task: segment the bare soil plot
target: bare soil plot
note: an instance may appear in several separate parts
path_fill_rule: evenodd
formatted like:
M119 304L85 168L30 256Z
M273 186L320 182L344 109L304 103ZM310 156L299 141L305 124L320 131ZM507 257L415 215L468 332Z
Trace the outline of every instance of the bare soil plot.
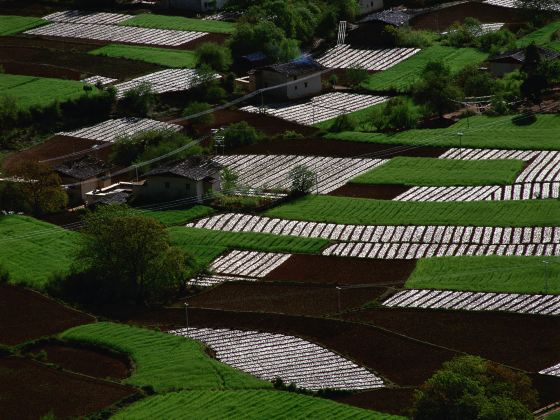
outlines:
M375 390L367 391L349 395L334 396L332 400L342 403L367 409L371 409L392 414L406 415L406 409L412 405L415 388L383 388Z
M0 358L0 395L2 395L2 416L6 418L29 419L37 419L51 412L56 418L79 417L89 415L112 405L136 392L134 388L58 370L27 359L12 357Z
M313 255L294 254L285 262L266 276L263 281L279 281L326 284L341 284L345 285L360 284L376 284L383 285L391 283L396 285L404 283L415 268L416 260L396 260L367 259Z
M365 184L349 183L329 193L329 195L364 198L379 199L391 200L408 191L411 187L403 185L381 184Z
M338 312L338 292L334 285L310 285L294 284L290 285L267 282L267 283L254 282L248 283L226 282L208 291L189 299L189 303L192 307L236 311L278 313L294 315L320 316ZM373 287L366 288L341 290L340 297L340 310L347 310L360 307L385 292L385 287Z
M28 350L34 354L44 351L46 354L46 361L57 365L68 371L79 373L103 379L108 378L116 380L121 380L126 378L130 375L131 363L127 356L119 354L100 348L96 348L92 346L80 346L74 343L54 342L45 342L32 347Z
M15 286L0 284L0 327L0 344L13 345L33 339L58 333L74 326L94 322L94 317L62 305L34 291Z

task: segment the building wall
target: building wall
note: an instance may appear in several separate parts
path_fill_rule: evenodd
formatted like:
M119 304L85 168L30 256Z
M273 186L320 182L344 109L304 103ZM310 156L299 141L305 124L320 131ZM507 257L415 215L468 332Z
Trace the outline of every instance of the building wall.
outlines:
M488 68L492 74L498 77L501 77L508 73L509 73L518 69L522 66L521 65L517 63L510 63L490 62L488 66Z
M180 177L162 176L153 176L149 177L141 190L140 194L143 199L154 201L163 201L198 196L198 184L203 182L197 182Z
M265 87L264 88L286 83L289 82L296 82L289 85L280 87L276 89L269 91L268 94L272 95L281 100L289 99L292 100L302 98L319 94L322 90L321 75L322 74L318 73L309 78L309 75L300 77L293 77L289 78L283 75L273 71L263 70L257 80L257 88Z
M384 5L384 1L382 0L359 0L359 15L363 15L375 12L383 9Z
M189 10L197 12L208 12L216 10L219 10L223 8L227 0L168 0L168 4L170 8L178 9L182 9Z

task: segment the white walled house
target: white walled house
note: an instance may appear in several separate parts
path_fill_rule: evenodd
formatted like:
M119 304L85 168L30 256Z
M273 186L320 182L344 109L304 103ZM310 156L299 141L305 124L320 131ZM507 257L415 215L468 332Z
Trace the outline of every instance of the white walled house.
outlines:
M384 1L382 0L360 0L358 1L359 9L359 15L363 15L378 11L383 9L384 5Z
M197 12L210 12L222 9L226 4L227 0L166 0L167 7L174 9L180 9L192 11Z

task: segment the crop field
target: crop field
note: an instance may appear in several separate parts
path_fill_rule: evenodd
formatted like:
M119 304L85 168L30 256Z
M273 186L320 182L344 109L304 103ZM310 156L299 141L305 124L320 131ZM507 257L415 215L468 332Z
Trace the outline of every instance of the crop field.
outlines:
M416 202L377 200L329 196L308 196L291 203L285 204L267 211L266 216L297 220L332 223L343 223L361 225L447 225L520 227L525 226L553 226L560 218L560 202L555 200L507 201L439 202Z
M302 388L312 390L318 390L326 388L348 390L357 390L375 388L384 386L383 380L362 367L326 349L297 337L253 331L245 331L225 329L194 328L169 331L173 334L198 340L205 344L216 352L216 358L226 364L266 380L270 381L276 378L280 378L287 384L293 383Z
M199 205L184 209L176 209L146 210L138 207L138 212L143 216L148 216L154 218L164 225L167 226L175 226L182 225L195 219L207 216L213 213L215 211L210 207Z
M485 3L497 6L509 8L520 8L519 2L516 1L518 0L485 0ZM559 10L558 6L551 5L549 6L545 4L544 3L542 7L545 11L546 9L550 10Z
M83 89L84 84L78 81L49 78L15 75L0 73L0 95L10 97L16 100L16 103L19 108L26 109L35 106L48 106L56 101L61 102L77 98L86 93ZM95 94L95 91L89 94Z
M440 46L431 46L419 52L408 59L399 63L387 70L372 75L361 85L366 89L376 92L385 92L390 91L405 92L409 90L411 85L418 79L421 71L428 62L436 60L440 60L448 64L453 72L457 72L468 65L474 64L482 62L488 55L471 48L456 48Z
M435 309L444 309L474 311L500 311L541 315L560 315L560 296L556 295L489 293L481 292L477 293L439 290L427 290L412 289L399 292L383 302L383 306L392 307Z
M318 253L328 244L327 240L316 238L305 238L246 232L226 232L188 227L171 227L169 231L172 244L181 247L201 261L207 264L229 249L242 249L269 252Z
M184 389L210 389L214 390L256 388L270 388L272 385L214 360L205 354L203 346L195 341L160 332L125 325L106 322L100 322L73 328L61 334L61 338L86 343L108 347L127 354L132 358L135 364L135 369L131 375L125 382L134 385L141 386L150 385L158 392L166 392Z
M343 69L351 68L354 66L370 71L381 71L386 70L411 57L421 50L414 48L398 48L371 50L354 49L347 45L338 45L333 48L317 59L319 63L328 68Z
M23 16L7 15L0 15L0 36L7 36L16 34L45 24L46 22L40 18Z
M193 31L229 34L234 32L235 27L234 23L212 20L195 19L177 16L170 16L151 14L140 14L120 23L121 25L156 29L162 29L184 31Z
M73 23L80 24L114 25L118 24L132 17L130 15L106 12L88 12L77 10L65 10L67 11L55 12L43 17L44 20L51 22Z
M79 237L78 233L65 230L57 226L25 216L9 215L11 216L0 216L0 263L8 270L11 282L27 284L35 288L41 289L45 286L52 275L66 271L71 265Z
M553 41L553 37L554 33L560 29L560 22L556 21L527 34L517 41L517 44L519 48L525 47L533 43L543 47L557 49L560 45L559 41Z
M149 420L165 412L167 420L184 419L186 406L190 417L199 418L258 419L262 418L273 419L287 418L300 419L323 419L327 418L350 419L395 420L404 418L340 404L333 401L299 394L277 391L196 391L186 392L181 392L149 397L133 404L120 412L113 418L117 420L123 420L132 418Z
M449 257L422 259L418 261L415 269L406 283L406 288L417 289L442 289L463 291L482 292L520 293L529 294L551 293L560 294L560 257L509 257L489 256L487 257Z
M430 158L396 157L376 168L351 180L352 183L367 184L397 184L427 186L447 186L480 185L509 184L513 183L525 164L520 160L482 160L476 161Z
M196 64L196 57L194 53L190 51L139 46L127 45L111 44L89 52L93 55L113 57L124 58L134 60L138 60L173 68L194 68Z
M439 129L414 129L390 135L381 133L357 132L328 133L325 138L358 142L368 142L384 144L402 144L418 146L457 147L461 145L462 147L488 149L541 150L560 150L560 144L557 140L560 135L560 117L552 114L539 114L537 122L528 126L517 126L513 124L511 116L500 117L478 116L469 118L469 123L464 119L447 128ZM491 130L492 135L488 135Z

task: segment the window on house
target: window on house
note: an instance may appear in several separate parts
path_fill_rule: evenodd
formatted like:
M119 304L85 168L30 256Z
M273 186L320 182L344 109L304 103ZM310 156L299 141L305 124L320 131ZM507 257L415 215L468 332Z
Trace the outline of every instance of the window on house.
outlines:
M297 90L298 88L297 84L295 87L294 85L294 90Z
M165 187L166 189L170 188L170 182L165 182Z
M308 82L305 82L304 85L305 88L309 87L308 86Z
M190 185L188 182L186 185L186 190L187 192L190 191Z

